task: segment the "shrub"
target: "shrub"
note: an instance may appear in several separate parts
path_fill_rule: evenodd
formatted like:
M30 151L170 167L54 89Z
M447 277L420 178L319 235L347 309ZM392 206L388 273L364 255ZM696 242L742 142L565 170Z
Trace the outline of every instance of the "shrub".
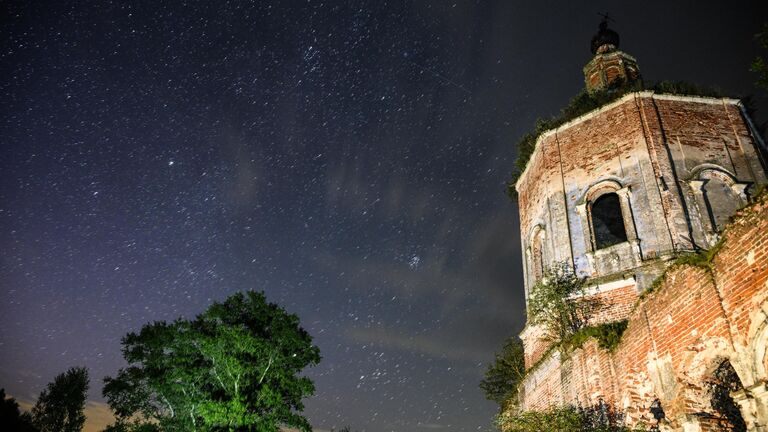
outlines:
M497 416L497 426L504 432L538 432L542 431L559 432L622 432L639 431L645 429L631 429L623 424L625 415L610 404L601 401L597 404L589 407L564 406L552 408L546 411L528 411L513 415L506 413Z
M561 263L552 267L532 289L528 302L528 317L531 324L540 325L544 328L546 340L558 345L582 329L588 327L590 317L601 307L600 302L593 297L587 296L583 278L576 276L573 270L565 263Z

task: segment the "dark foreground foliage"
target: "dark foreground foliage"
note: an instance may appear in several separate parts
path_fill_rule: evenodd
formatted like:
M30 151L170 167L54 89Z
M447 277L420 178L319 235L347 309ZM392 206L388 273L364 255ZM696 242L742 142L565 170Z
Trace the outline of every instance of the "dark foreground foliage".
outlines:
M89 384L89 378L87 369L83 367L74 367L55 377L40 394L31 412L32 423L39 432L78 432L82 430L86 418L84 412Z
M590 407L583 407L569 406L553 408L547 411L527 411L515 415L507 414L500 414L497 419L497 424L503 432L539 432L543 431L556 432L630 432L647 430L642 428L633 429L624 425L625 415L611 405L602 402Z
M31 416L27 413L22 413L18 404L14 398L7 397L4 389L0 389L0 430L6 431L27 432L37 432L37 429L33 426Z
M523 345L521 340L516 336L508 339L503 347L501 352L496 354L494 362L489 365L484 378L480 383L480 387L483 391L487 399L496 402L502 408L508 403L517 404L517 388L525 376L525 366Z

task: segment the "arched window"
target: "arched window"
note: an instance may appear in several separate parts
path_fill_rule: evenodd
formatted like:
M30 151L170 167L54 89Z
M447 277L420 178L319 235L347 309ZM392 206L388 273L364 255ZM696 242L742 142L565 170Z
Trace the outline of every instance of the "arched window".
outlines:
M595 249L600 249L624 242L628 240L621 208L620 197L615 193L608 193L600 196L591 204L590 210L593 238Z

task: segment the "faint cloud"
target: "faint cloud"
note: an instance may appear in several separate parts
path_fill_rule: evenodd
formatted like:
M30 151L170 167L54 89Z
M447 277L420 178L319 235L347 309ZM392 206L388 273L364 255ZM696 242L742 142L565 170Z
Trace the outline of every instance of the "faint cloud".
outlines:
M368 188L365 183L363 175L365 170L360 159L356 158L351 161L346 161L342 160L340 163L329 165L326 171L326 204L327 208L332 209L338 208L355 213L362 213L366 207L370 203L366 202L367 196L366 192Z
M30 411L36 402L32 401L31 401L27 399L14 396L9 394L8 397L13 397L19 405L20 409L23 411Z
M86 404L85 413L86 417L86 421L84 429L84 432L97 432L103 430L108 425L115 421L115 418L107 403L102 402L92 401L89 400Z
M108 425L114 422L115 418L107 403L89 400L87 400L84 412L86 419L83 431L86 432L98 432L103 430ZM15 398L22 411L30 411L33 407L35 402L31 400L22 398Z
M237 210L251 211L258 203L260 193L266 178L266 170L261 159L252 153L253 145L245 141L240 132L231 126L226 127L220 140L221 157L226 167L233 167L224 192L229 203Z
M484 362L488 359L486 353L476 350L459 347L456 341L446 340L443 336L431 333L418 335L408 334L403 330L378 327L374 328L351 328L346 335L354 342L376 345L380 347L424 354L434 358L446 358L456 361L472 363Z
M418 423L417 427L428 429L442 429L446 427L445 425L434 423Z

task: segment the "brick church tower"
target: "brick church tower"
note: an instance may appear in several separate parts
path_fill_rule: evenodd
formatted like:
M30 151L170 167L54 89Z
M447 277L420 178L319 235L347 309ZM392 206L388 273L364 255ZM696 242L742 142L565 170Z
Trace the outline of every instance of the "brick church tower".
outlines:
M588 281L589 292L601 298L605 307L593 323L603 323L627 319L638 298L679 254L709 249L717 243L721 230L738 208L746 204L753 193L767 182L763 153L765 146L740 101L736 99L664 94L651 91L634 91L538 136L531 159L515 184L518 195L526 296L547 270L558 263L565 263ZM619 49L619 35L603 21L591 44L592 58L583 69L587 91L591 93L618 91L642 79L636 60ZM520 336L524 343L527 369L541 360L548 347L541 339L541 330L527 325Z

